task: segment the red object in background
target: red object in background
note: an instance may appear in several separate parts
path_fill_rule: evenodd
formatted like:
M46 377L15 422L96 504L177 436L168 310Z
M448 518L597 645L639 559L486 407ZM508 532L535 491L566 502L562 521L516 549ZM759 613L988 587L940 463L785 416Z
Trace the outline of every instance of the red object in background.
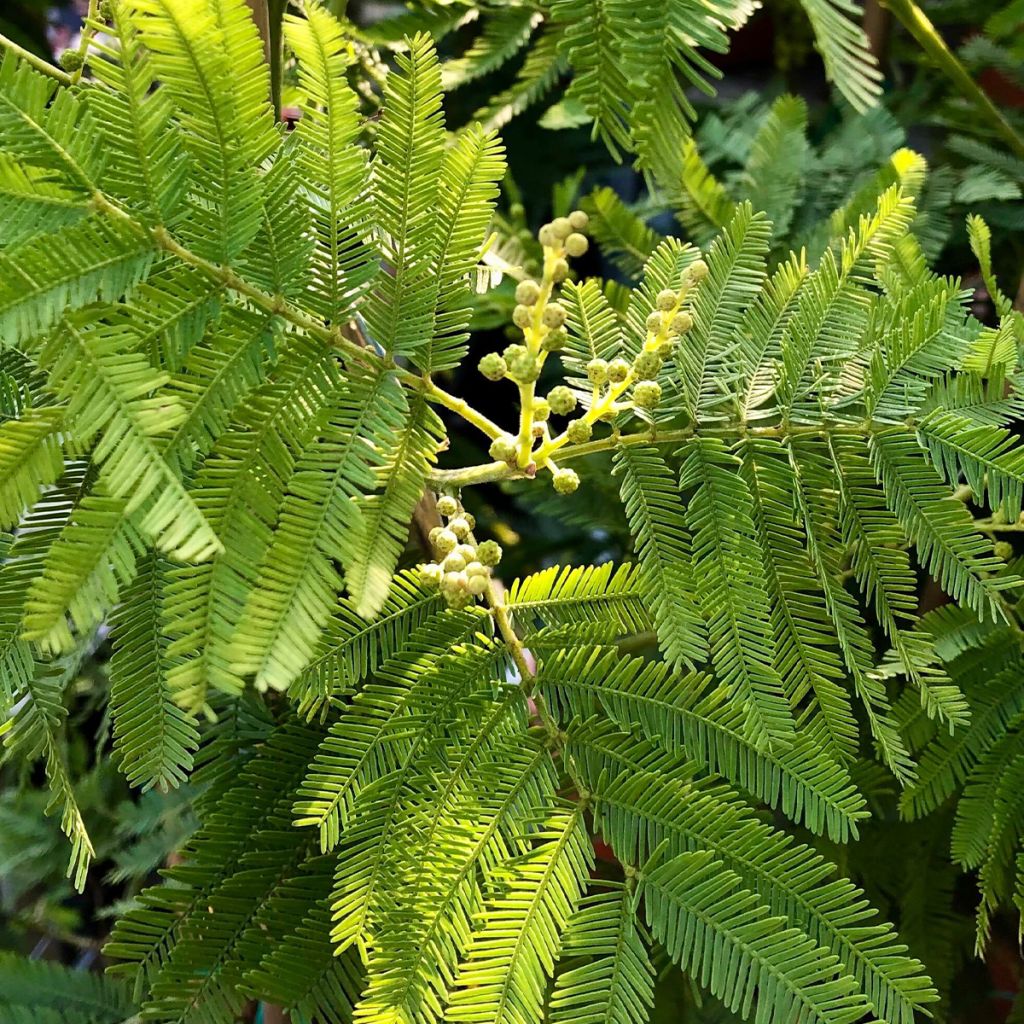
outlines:
M1005 1021L1010 1013L1016 995L1020 988L1021 974L1021 961L1019 952L1013 943L1001 936L993 936L988 949L986 957L989 975L992 983L992 990L988 1000L992 1021Z

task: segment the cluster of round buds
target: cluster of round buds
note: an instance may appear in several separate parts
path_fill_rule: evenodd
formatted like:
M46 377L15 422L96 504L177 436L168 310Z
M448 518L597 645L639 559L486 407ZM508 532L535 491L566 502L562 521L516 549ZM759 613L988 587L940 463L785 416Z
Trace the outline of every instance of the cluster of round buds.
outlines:
M438 587L450 608L465 608L487 590L493 567L500 561L502 553L500 546L494 541L485 541L477 545L472 542L471 534L475 524L473 516L462 509L456 498L447 495L440 498L437 504L438 512L448 522L431 530L429 538L436 561L420 566L421 576L428 582Z
M543 246L556 250L561 249L571 257L579 257L585 254L588 248L588 240L583 233L588 223L588 217L583 211L575 210L566 217L557 217L552 221L542 226L537 236Z

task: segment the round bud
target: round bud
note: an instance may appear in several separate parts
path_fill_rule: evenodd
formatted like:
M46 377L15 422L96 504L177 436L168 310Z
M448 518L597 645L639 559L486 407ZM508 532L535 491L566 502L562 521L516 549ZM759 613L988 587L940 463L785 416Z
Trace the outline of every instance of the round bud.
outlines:
M476 559L471 561L467 562L466 570L467 576L472 577L476 575L490 576L489 569Z
M443 571L440 565L433 563L427 563L419 566L419 573L424 583L433 586L439 586L443 577Z
M657 312L652 312L647 316L645 324L648 331L655 334L659 333L662 329L663 325L663 319L661 313Z
M516 302L527 306L535 304L540 296L540 288L537 283L531 279L527 279L520 282L517 286L515 292Z
M542 317L542 321L545 326L554 329L560 328L565 322L567 314L565 308L557 303L551 303L545 307Z
M569 271L569 266L566 259L558 258L552 266L552 280L556 283L560 283L568 277Z
M651 409L655 408L661 399L662 391L661 386L655 381L640 381L635 387L633 393L633 399L636 406L645 409Z
M592 437L592 426L586 419L582 418L571 420L566 428L566 436L570 443L577 444L586 442Z
M476 523L475 517L470 513L463 510L462 516L469 526L470 530L475 529Z
M446 527L441 526L436 526L429 531L428 538L429 541L432 546L436 546L437 538Z
M452 530L445 528L440 531L434 540L434 546L439 555L446 555L454 551L458 544L459 538Z
M560 240L565 239L569 236L573 229L570 220L566 217L557 217L551 223L551 227L556 237Z
M663 360L667 360L671 357L674 350L674 343L670 340L666 340L657 346L655 351L658 357Z
M482 357L478 365L479 372L489 380L496 381L503 379L506 375L508 369L506 361L497 352L492 352Z
M503 353L503 357L506 363L510 364L522 356L529 355L529 349L524 345L515 343L507 346Z
M458 593L445 595L447 605L449 609L456 610L461 610L473 603L474 598L468 591L468 583L466 593Z
M540 366L536 358L527 351L510 361L509 368L511 375L521 382L529 383L538 379L540 372Z
M628 377L630 370L630 365L625 359L617 357L610 362L608 369L608 375L610 380L614 383L620 383Z
M114 12L113 5L107 0L101 0L97 10L98 15L101 20L108 23L113 21L114 17Z
M477 555L479 562L486 566L496 566L501 560L503 552L499 544L493 540L485 540L477 547Z
M661 369L662 361L656 352L649 351L643 351L634 359L633 369L635 376L640 380L651 380L655 378Z
M457 597L466 593L468 589L468 578L464 572L460 571L451 571L444 574L441 583L442 592L447 596L453 597Z
M466 562L467 564L476 560L477 555L475 546L469 543L461 543L455 548L455 553L459 554Z
M595 386L599 386L607 381L608 377L608 363L604 359L596 358L590 360L586 366L586 370L589 381Z
M66 49L60 55L59 62L64 69L69 72L73 72L78 70L84 66L84 59L81 53L73 49Z
M470 527L468 522L464 516L458 516L450 520L448 527L460 540L464 540L470 533Z
M511 462L516 458L517 450L515 439L510 435L505 434L494 439L489 448L489 454L494 460L499 461ZM457 539L452 533L452 536L457 544Z
M565 346L568 340L568 334L564 328L557 328L548 332L543 339L541 343L541 348L547 352L554 352L561 351Z
M450 495L443 495L437 501L437 510L439 514L446 517L450 517L456 515L459 511L460 505L456 498Z
M446 573L462 572L466 567L466 560L456 551L447 555L442 564L442 567Z
M671 327L674 332L678 334L685 334L693 327L693 319L690 313L685 311L681 311L672 318Z
M670 289L664 289L658 293L656 300L657 307L660 311L667 312L672 310L676 305L678 301L678 295Z
M1014 556L1014 552L1013 545L1006 541L999 541L994 545L994 549L996 556L1005 562L1009 562Z
M535 420L542 423L548 420L551 414L551 407L549 403L546 399L540 398L534 400L533 407L533 416Z
M553 485L556 492L560 494L570 494L574 492L578 489L580 481L577 473L571 469L557 469L553 475Z
M490 581L486 575L473 575L468 577L468 591L471 595L478 596L483 594L487 589Z
M589 222L589 217L583 210L575 210L569 214L568 219L572 228L576 231L583 231L587 226Z
M514 324L522 329L528 329L532 324L532 315L529 308L526 305L518 304L513 308L512 319Z
M694 283L698 283L706 278L709 272L708 264L702 259L698 259L688 268L687 272L690 278Z
M577 400L575 394L567 387L563 385L559 385L554 388L548 393L546 401L553 412L559 415L566 415L572 412L576 405Z
M576 258L583 256L588 251L589 243L586 237L582 234L574 232L568 236L565 242L565 249L569 256Z
M551 224L544 224L538 232L538 239L542 246L551 247L555 245L558 240Z

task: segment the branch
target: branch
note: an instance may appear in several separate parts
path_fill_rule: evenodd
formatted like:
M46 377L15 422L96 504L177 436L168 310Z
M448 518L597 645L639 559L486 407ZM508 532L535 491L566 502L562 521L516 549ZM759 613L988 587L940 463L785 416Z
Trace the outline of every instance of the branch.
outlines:
M21 46L1 33L0 34L0 47L11 52L42 73L54 79L65 86L72 85L72 77L61 69Z
M1016 131L947 45L930 20L913 0L883 0L885 5L912 35L925 52L978 110L1017 155L1024 158L1024 139Z

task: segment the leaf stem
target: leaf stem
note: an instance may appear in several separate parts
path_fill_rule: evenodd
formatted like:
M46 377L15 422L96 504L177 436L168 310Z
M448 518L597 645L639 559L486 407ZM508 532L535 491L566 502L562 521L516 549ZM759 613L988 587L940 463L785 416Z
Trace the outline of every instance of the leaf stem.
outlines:
M973 104L1003 139L1018 156L1024 158L1024 141L948 46L933 24L914 0L883 0L884 5L891 11L939 68Z
M88 8L82 26L79 45L77 49L80 60L78 67L70 74L70 84L77 84L81 79L84 72L86 59L90 43L96 30L98 15L98 0L89 0Z
M0 32L0 47L11 52L40 72L54 79L63 85L68 86L72 84L72 77L63 70L21 46Z

